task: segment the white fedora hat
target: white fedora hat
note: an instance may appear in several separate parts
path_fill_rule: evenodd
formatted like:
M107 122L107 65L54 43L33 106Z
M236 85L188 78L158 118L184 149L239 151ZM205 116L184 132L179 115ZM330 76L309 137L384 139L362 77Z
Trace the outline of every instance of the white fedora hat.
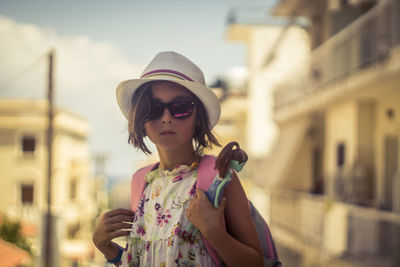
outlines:
M206 87L203 73L195 64L185 57L175 52L169 51L158 53L145 69L139 79L132 79L121 82L118 86L116 90L117 101L122 112L128 120L131 109L131 100L134 93L140 86L146 83L154 81L170 81L181 85L186 88L198 97L202 102L208 113L210 127L213 128L219 119L221 110L219 101L214 93L210 88Z

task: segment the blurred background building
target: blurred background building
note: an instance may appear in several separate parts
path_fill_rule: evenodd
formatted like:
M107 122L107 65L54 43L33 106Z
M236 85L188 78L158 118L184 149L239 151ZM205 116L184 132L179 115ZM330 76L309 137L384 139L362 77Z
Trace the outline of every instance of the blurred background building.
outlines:
M44 233L43 225L44 215L47 209L47 147L46 143L48 122L47 112L48 108L48 102L44 100L0 99L0 159L1 163L0 174L0 213L9 219L20 221L23 229L29 227L31 229L27 235L28 241L31 246L33 266L41 266L41 258ZM98 211L104 204L97 202L102 200L101 193L102 184L101 176L96 180L91 169L91 157L89 153L87 141L89 130L89 126L86 120L66 110L56 109L54 120L54 142L52 188L52 213L55 219L54 242L55 261L57 266L72 266L76 265L85 266L93 259L94 251L91 240L91 234Z
M222 113L215 132L223 146L234 139L249 153L249 162L239 175L249 197L270 225L283 266L400 266L400 87L400 2L396 0L279 0L273 8L242 6L233 7L227 16L226 40L244 44L247 52L247 67L228 70L211 85L221 101ZM92 245L91 236L95 221L101 212L109 208L130 208L130 176L108 185L104 168L108 155L90 153L88 147L89 124L85 119L68 111L57 108L55 118L54 157L52 211L56 219L55 242L59 266L104 266L105 259ZM44 100L0 99L0 223L7 218L21 221L21 231L31 245L31 254L6 242L0 242L0 253L13 253L18 263L12 261L9 266L20 264L40 266L43 235L43 216L46 210L47 156L46 139L48 103ZM158 160L155 154L145 160L134 164L138 168ZM220 148L216 148L210 153L217 154ZM125 241L122 237L118 242L123 246Z
M371 1L342 1L281 0L269 14L280 17L275 20L261 22L247 21L239 17L244 8L234 9L228 17L227 36L229 40L245 42L247 49L249 76L246 102L247 110L244 120L246 132L246 145L252 161L246 174L249 178L247 192L265 216L271 227L284 266L400 266L400 180L399 167L400 115L400 2L393 0ZM265 131L273 130L272 123L279 128L272 142L270 134L257 135L258 130Z

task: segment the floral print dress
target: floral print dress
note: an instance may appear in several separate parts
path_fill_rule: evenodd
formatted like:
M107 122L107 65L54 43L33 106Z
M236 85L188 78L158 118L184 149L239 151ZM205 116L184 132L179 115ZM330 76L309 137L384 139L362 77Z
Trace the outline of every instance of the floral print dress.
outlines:
M185 165L178 166L172 171L156 169L146 175L145 179L148 184L141 199L136 211L131 233L128 239L127 245L122 255L121 266L189 266L216 266L206 249L199 233L192 235L190 239L183 238L183 234L189 223L185 213L190 201L194 196L196 191L197 163L189 167Z

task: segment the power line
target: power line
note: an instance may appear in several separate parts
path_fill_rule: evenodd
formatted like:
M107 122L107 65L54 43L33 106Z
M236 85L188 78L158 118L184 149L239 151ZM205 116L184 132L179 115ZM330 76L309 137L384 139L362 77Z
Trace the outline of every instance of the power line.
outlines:
M24 76L32 69L37 66L40 65L39 63L44 60L47 59L48 55L48 53L46 53L41 55L29 64L24 67L19 71L15 72L15 73L4 80L2 81L0 81L0 90L7 88L19 79Z

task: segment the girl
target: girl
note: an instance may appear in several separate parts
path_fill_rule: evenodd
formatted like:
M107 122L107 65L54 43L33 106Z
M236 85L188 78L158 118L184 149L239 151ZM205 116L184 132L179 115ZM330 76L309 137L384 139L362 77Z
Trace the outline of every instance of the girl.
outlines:
M220 105L215 95L205 84L202 71L188 59L174 52L160 52L150 63L144 71L140 79L127 80L119 84L117 91L117 100L122 112L128 120L129 142L147 154L151 153L143 141L146 136L155 144L160 161L145 177L147 184L138 207L136 211L121 209L112 210L105 213L100 217L93 234L93 243L105 256L108 261L118 266L218 266L219 262L214 261L206 250L201 235L213 247L226 266L262 266L262 252L255 228L251 219L247 199L238 177L234 174L231 182L226 186L221 204L215 209L202 190L196 190L197 169L202 157L202 149L219 144L211 131L219 119L220 113ZM190 223L199 230L193 238L188 239L181 235ZM114 238L129 235L127 246L123 249L113 242ZM225 218L226 228L221 222Z

